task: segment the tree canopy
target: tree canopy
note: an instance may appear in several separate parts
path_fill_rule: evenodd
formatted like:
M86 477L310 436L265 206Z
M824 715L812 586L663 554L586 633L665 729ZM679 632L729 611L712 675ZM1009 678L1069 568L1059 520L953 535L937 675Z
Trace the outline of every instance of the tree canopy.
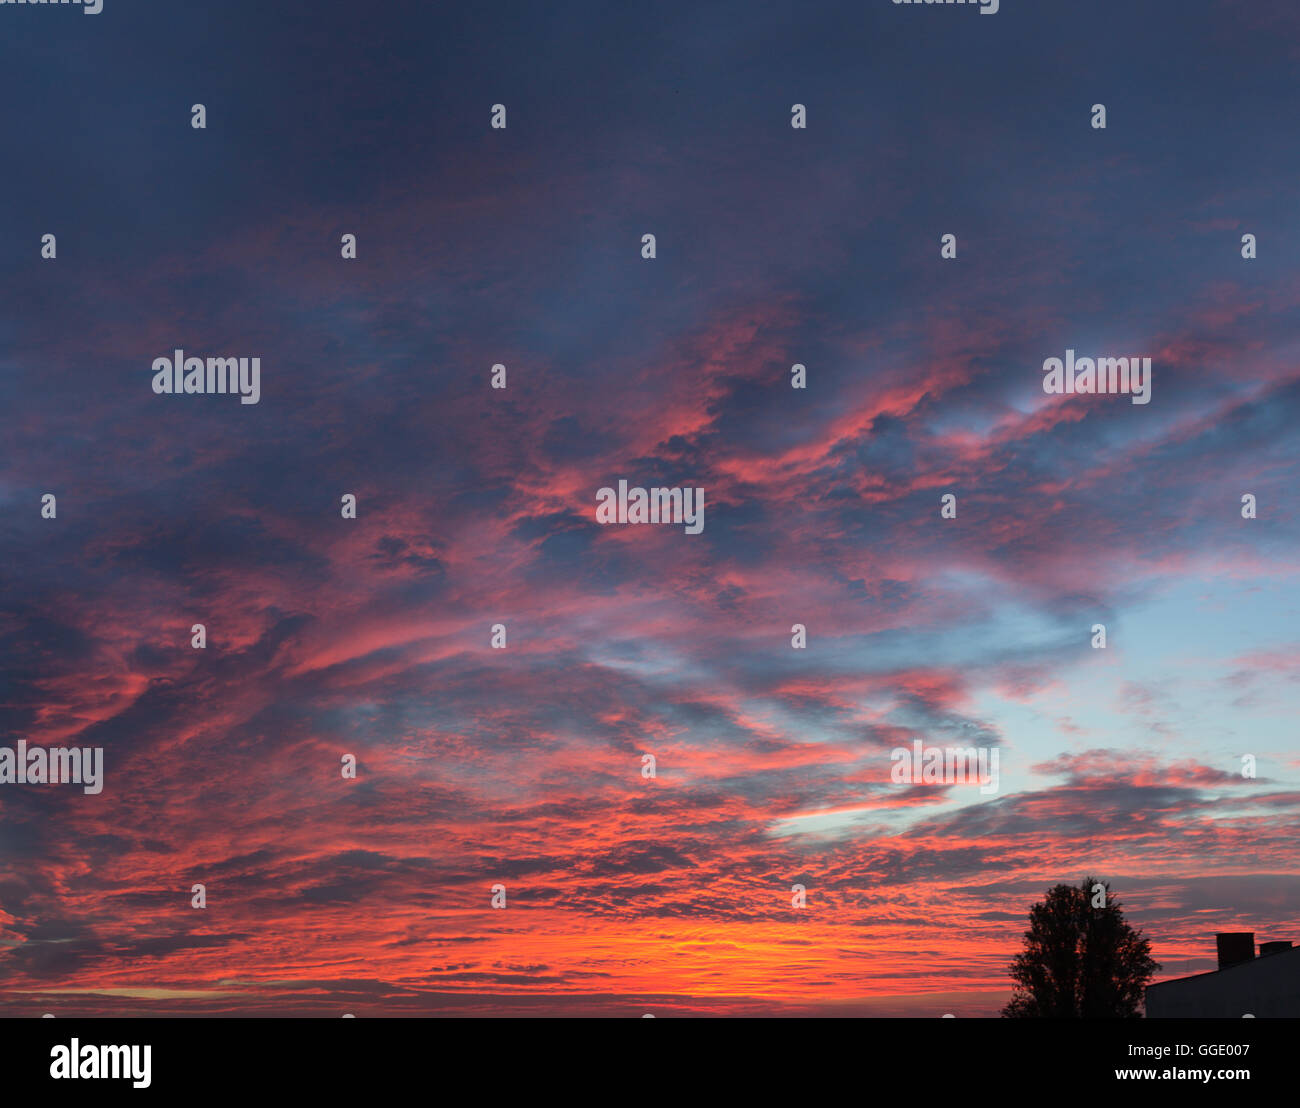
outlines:
M1150 943L1125 920L1119 900L1112 896L1109 885L1087 877L1078 887L1059 883L1048 891L1044 901L1034 904L1029 913L1030 927L1024 934L1024 946L1008 968L1017 988L1001 1015L1011 1018L1138 1018L1146 984L1161 967L1150 958Z

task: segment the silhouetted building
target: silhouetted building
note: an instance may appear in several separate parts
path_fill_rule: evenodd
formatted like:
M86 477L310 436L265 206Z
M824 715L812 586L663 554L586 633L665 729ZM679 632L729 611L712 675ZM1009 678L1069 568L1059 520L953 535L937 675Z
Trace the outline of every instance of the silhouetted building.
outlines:
M1217 934L1218 970L1148 986L1145 993L1147 1018L1242 1018L1248 1014L1260 1018L1300 1016L1300 948L1293 948L1291 941L1273 941L1260 944L1260 957L1255 957L1254 932Z

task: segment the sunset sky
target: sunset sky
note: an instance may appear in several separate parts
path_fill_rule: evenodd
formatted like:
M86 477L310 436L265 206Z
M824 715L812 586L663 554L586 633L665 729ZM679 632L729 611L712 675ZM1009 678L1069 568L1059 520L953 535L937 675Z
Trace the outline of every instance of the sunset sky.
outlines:
M1030 905L1058 882L1107 879L1170 977L1213 969L1216 930L1300 941L1300 272L1300 7L1288 1L1002 0L1001 10L853 3L160 4L107 0L97 17L70 6L0 6L0 743L104 748L105 788L0 784L0 1015L998 1014ZM174 352L261 358L261 400L154 394L151 365ZM1042 363L1066 353L1152 358L1152 398L1044 395ZM704 530L596 523L596 492L617 483L704 488ZM890 751L913 743L998 749L1000 788L892 783Z

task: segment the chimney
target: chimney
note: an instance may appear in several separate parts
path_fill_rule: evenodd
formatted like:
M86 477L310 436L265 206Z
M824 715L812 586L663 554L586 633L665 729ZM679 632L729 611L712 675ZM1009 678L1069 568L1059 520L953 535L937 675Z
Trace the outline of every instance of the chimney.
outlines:
M1240 964L1254 960L1255 955L1254 932L1249 932L1216 933L1216 939L1218 958L1218 968L1222 970Z
M1292 949L1292 941L1271 941L1260 944L1260 956L1262 957Z

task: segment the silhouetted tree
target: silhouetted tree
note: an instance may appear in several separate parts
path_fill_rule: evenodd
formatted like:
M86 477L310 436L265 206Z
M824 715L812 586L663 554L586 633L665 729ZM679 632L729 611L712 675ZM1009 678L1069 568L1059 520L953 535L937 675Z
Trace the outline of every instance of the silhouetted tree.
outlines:
M1146 985L1161 967L1150 958L1150 942L1125 921L1119 901L1111 895L1109 885L1087 877L1078 888L1060 883L1048 891L1044 901L1033 905L1029 913L1030 925L1024 936L1024 947L1008 969L1017 987L1001 1015L1012 1018L1136 1018Z

